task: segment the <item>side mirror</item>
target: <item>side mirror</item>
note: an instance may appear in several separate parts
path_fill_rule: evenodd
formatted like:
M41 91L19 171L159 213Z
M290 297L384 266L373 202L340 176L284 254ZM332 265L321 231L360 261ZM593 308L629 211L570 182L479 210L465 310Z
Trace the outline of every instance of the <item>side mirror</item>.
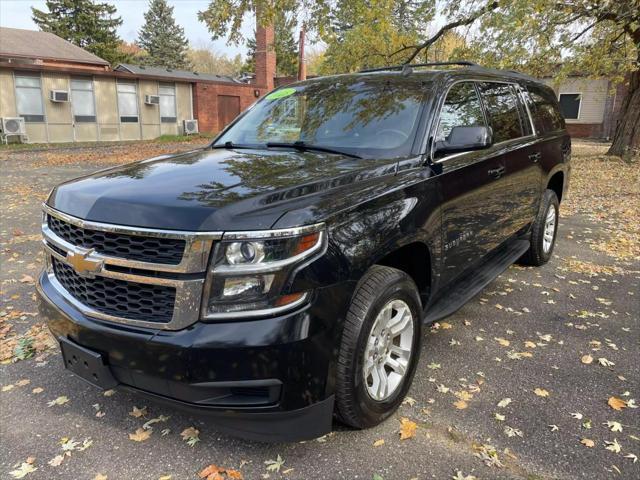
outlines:
M490 128L486 126L455 126L444 141L440 141L436 142L435 149L436 153L453 153L477 150L487 148L492 145L492 132Z

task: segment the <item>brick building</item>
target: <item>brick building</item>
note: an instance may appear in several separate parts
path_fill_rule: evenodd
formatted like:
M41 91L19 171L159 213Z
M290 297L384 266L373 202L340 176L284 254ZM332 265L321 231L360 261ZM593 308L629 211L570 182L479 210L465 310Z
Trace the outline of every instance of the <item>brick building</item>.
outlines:
M258 98L274 87L275 61L273 28L258 28L256 39L256 72L250 84L229 77L125 64L112 69L106 61L50 33L0 27L0 119L13 120L12 126L19 124L23 132L22 139L32 143L106 141L152 139L165 134L184 134L184 121L198 119L199 132L214 133L219 131Z

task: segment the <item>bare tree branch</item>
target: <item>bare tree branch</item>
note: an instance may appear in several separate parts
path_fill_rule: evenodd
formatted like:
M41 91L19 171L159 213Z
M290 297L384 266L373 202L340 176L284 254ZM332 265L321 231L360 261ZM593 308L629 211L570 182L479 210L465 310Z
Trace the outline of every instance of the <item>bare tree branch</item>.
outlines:
M447 32L461 26L465 26L470 25L478 19L487 13L494 10L499 6L498 1L493 1L469 15L470 16L449 23L440 28L434 35L424 42L416 45L406 46L391 54L392 57L404 51L413 49L413 51L409 57L405 62L405 64L410 64L423 50L427 50L432 45Z

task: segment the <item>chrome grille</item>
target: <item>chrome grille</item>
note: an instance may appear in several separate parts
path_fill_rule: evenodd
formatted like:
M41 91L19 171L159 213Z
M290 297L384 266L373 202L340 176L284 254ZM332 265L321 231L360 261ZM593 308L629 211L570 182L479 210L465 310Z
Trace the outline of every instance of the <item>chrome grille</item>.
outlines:
M214 241L221 238L220 232L189 232L130 227L86 221L43 205L45 216L42 224L43 240L47 263L47 276L52 286L59 291L65 300L86 315L106 321L156 329L179 330L196 322L200 316L200 308L210 252Z
M151 262L175 265L179 264L182 259L186 243L184 239L164 238L158 238L143 236L138 236L87 229L66 222L58 218L48 215L48 226L57 235L73 245L95 250L96 252L106 255L144 262Z
M54 258L51 262L55 276L62 286L77 300L101 313L113 316L148 322L167 323L171 321L173 314L175 299L175 288L165 286L144 284L102 277L88 278L78 275L73 268Z

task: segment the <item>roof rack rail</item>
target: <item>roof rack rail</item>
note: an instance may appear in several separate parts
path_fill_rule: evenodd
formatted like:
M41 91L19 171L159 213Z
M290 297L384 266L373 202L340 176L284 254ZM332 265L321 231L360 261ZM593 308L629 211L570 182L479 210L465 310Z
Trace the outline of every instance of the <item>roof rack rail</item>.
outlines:
M469 61L447 61L445 62L433 62L414 64L407 64L391 66L380 67L360 70L360 73L366 73L383 71L394 70L400 70L406 72L408 72L415 67L440 66L454 65L465 66L474 66L476 67L481 66L476 63Z

